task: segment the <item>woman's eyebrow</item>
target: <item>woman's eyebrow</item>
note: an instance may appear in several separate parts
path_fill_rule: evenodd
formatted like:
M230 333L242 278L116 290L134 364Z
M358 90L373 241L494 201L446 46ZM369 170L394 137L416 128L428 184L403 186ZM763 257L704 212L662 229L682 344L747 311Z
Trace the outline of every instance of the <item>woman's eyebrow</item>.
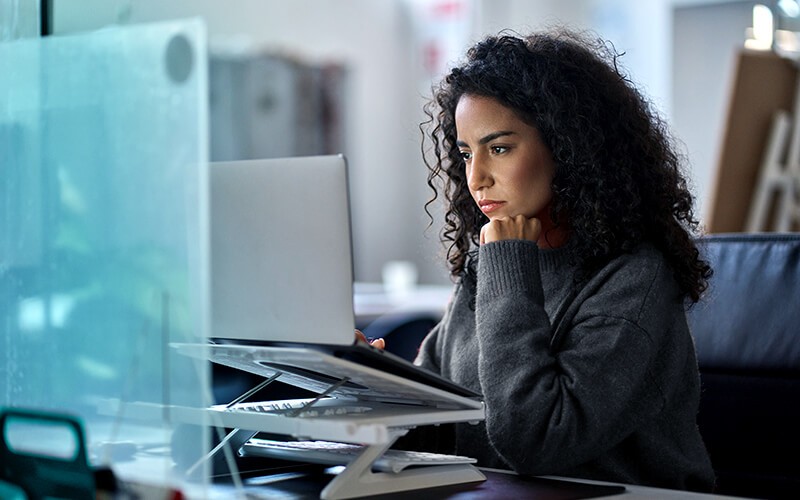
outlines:
M501 137L516 134L512 131L497 131L489 134L483 137L479 141L479 145L484 145L488 143L497 138ZM459 147L468 147L467 143L458 139L455 144Z

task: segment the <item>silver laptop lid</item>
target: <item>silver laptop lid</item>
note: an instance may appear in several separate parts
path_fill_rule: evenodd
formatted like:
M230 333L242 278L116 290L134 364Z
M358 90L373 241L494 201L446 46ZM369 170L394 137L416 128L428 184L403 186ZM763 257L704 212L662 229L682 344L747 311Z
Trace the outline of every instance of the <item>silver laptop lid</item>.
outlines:
M210 173L211 205L211 268L212 337L238 340L346 345L354 343L353 289L351 239L346 160L339 155L211 163Z

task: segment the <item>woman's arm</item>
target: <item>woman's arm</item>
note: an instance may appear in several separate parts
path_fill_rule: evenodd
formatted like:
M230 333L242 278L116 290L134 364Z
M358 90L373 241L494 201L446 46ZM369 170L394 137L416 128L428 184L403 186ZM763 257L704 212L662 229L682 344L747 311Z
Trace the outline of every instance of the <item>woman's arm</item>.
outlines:
M414 364L434 372L440 375L442 374L441 365L441 356L442 352L441 345L441 333L448 323L452 312L454 299L457 295L461 286L460 284L455 286L448 303L445 308L442 319L438 323L426 336L420 346L418 354L414 360Z

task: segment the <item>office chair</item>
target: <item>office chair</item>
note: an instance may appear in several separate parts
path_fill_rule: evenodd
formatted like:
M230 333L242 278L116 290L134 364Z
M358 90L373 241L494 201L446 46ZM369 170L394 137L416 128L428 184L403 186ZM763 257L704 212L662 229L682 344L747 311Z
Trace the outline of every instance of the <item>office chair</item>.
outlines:
M797 498L800 491L800 234L731 234L709 236L699 239L701 250L715 270L704 299L689 310L688 320L695 339L702 386L698 423L717 475L717 493L762 498Z
M402 312L389 314L379 317L364 327L363 332L368 338L383 338L386 342L386 350L409 361L413 361L417 354L422 340L438 322L438 317L431 313L419 312Z

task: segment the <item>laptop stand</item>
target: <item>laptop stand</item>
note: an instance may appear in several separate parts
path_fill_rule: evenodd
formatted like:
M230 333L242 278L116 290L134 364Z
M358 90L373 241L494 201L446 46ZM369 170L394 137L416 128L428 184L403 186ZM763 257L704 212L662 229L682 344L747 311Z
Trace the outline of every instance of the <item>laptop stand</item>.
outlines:
M188 474L227 447L237 455L245 443L258 432L289 436L301 440L318 440L359 444L364 446L363 450L330 481L320 494L322 499L340 499L483 481L486 477L472 464L435 464L408 468L398 472L372 472L373 464L402 436L416 426L461 422L476 423L484 419L483 404L455 396L448 402L441 391L360 366L352 368L353 378L339 375L328 377L331 381L323 386L318 378L310 377L307 384L303 384L298 370L292 370L286 378L296 385L316 392L317 396L310 399L245 403L242 402L286 373L271 366L269 372L246 369L265 377L265 381L226 405L198 408L159 405L151 403L126 403L121 411L127 416L149 418L167 411L172 421L233 429L221 442L188 469ZM250 348L246 352L259 351L258 359L274 357L292 361L295 367L309 366L315 370L325 370L325 362L331 363L329 372L348 373L347 361L330 359L313 350L287 349L283 355L280 348ZM354 394L352 386L361 386L374 377L381 378L382 390L366 393L362 399ZM391 384L397 384L398 389L415 395L413 403L387 398ZM113 406L107 406L105 412L114 412ZM249 358L244 365L255 366Z
M416 425L399 425L385 428L385 439L377 443L369 444L334 477L321 492L320 499L341 499L406 491L427 488L482 481L487 478L471 464L428 465L411 468L398 472L373 472L373 465L396 441ZM331 402L324 398L349 381L345 378L338 381L315 398L296 403L274 401L263 404L286 409L281 417L286 419L301 418L318 409L314 406L321 401ZM190 471L211 458L226 445L230 446L235 453L239 453L242 446L260 431L275 433L275 428L263 428L247 430L235 427L218 445L191 467ZM265 387L281 375L278 373L224 406L228 410ZM321 425L321 434L301 436L310 440L329 440L329 434L323 431ZM353 400L343 400L342 405L353 405ZM336 412L336 405L327 405L326 408Z

